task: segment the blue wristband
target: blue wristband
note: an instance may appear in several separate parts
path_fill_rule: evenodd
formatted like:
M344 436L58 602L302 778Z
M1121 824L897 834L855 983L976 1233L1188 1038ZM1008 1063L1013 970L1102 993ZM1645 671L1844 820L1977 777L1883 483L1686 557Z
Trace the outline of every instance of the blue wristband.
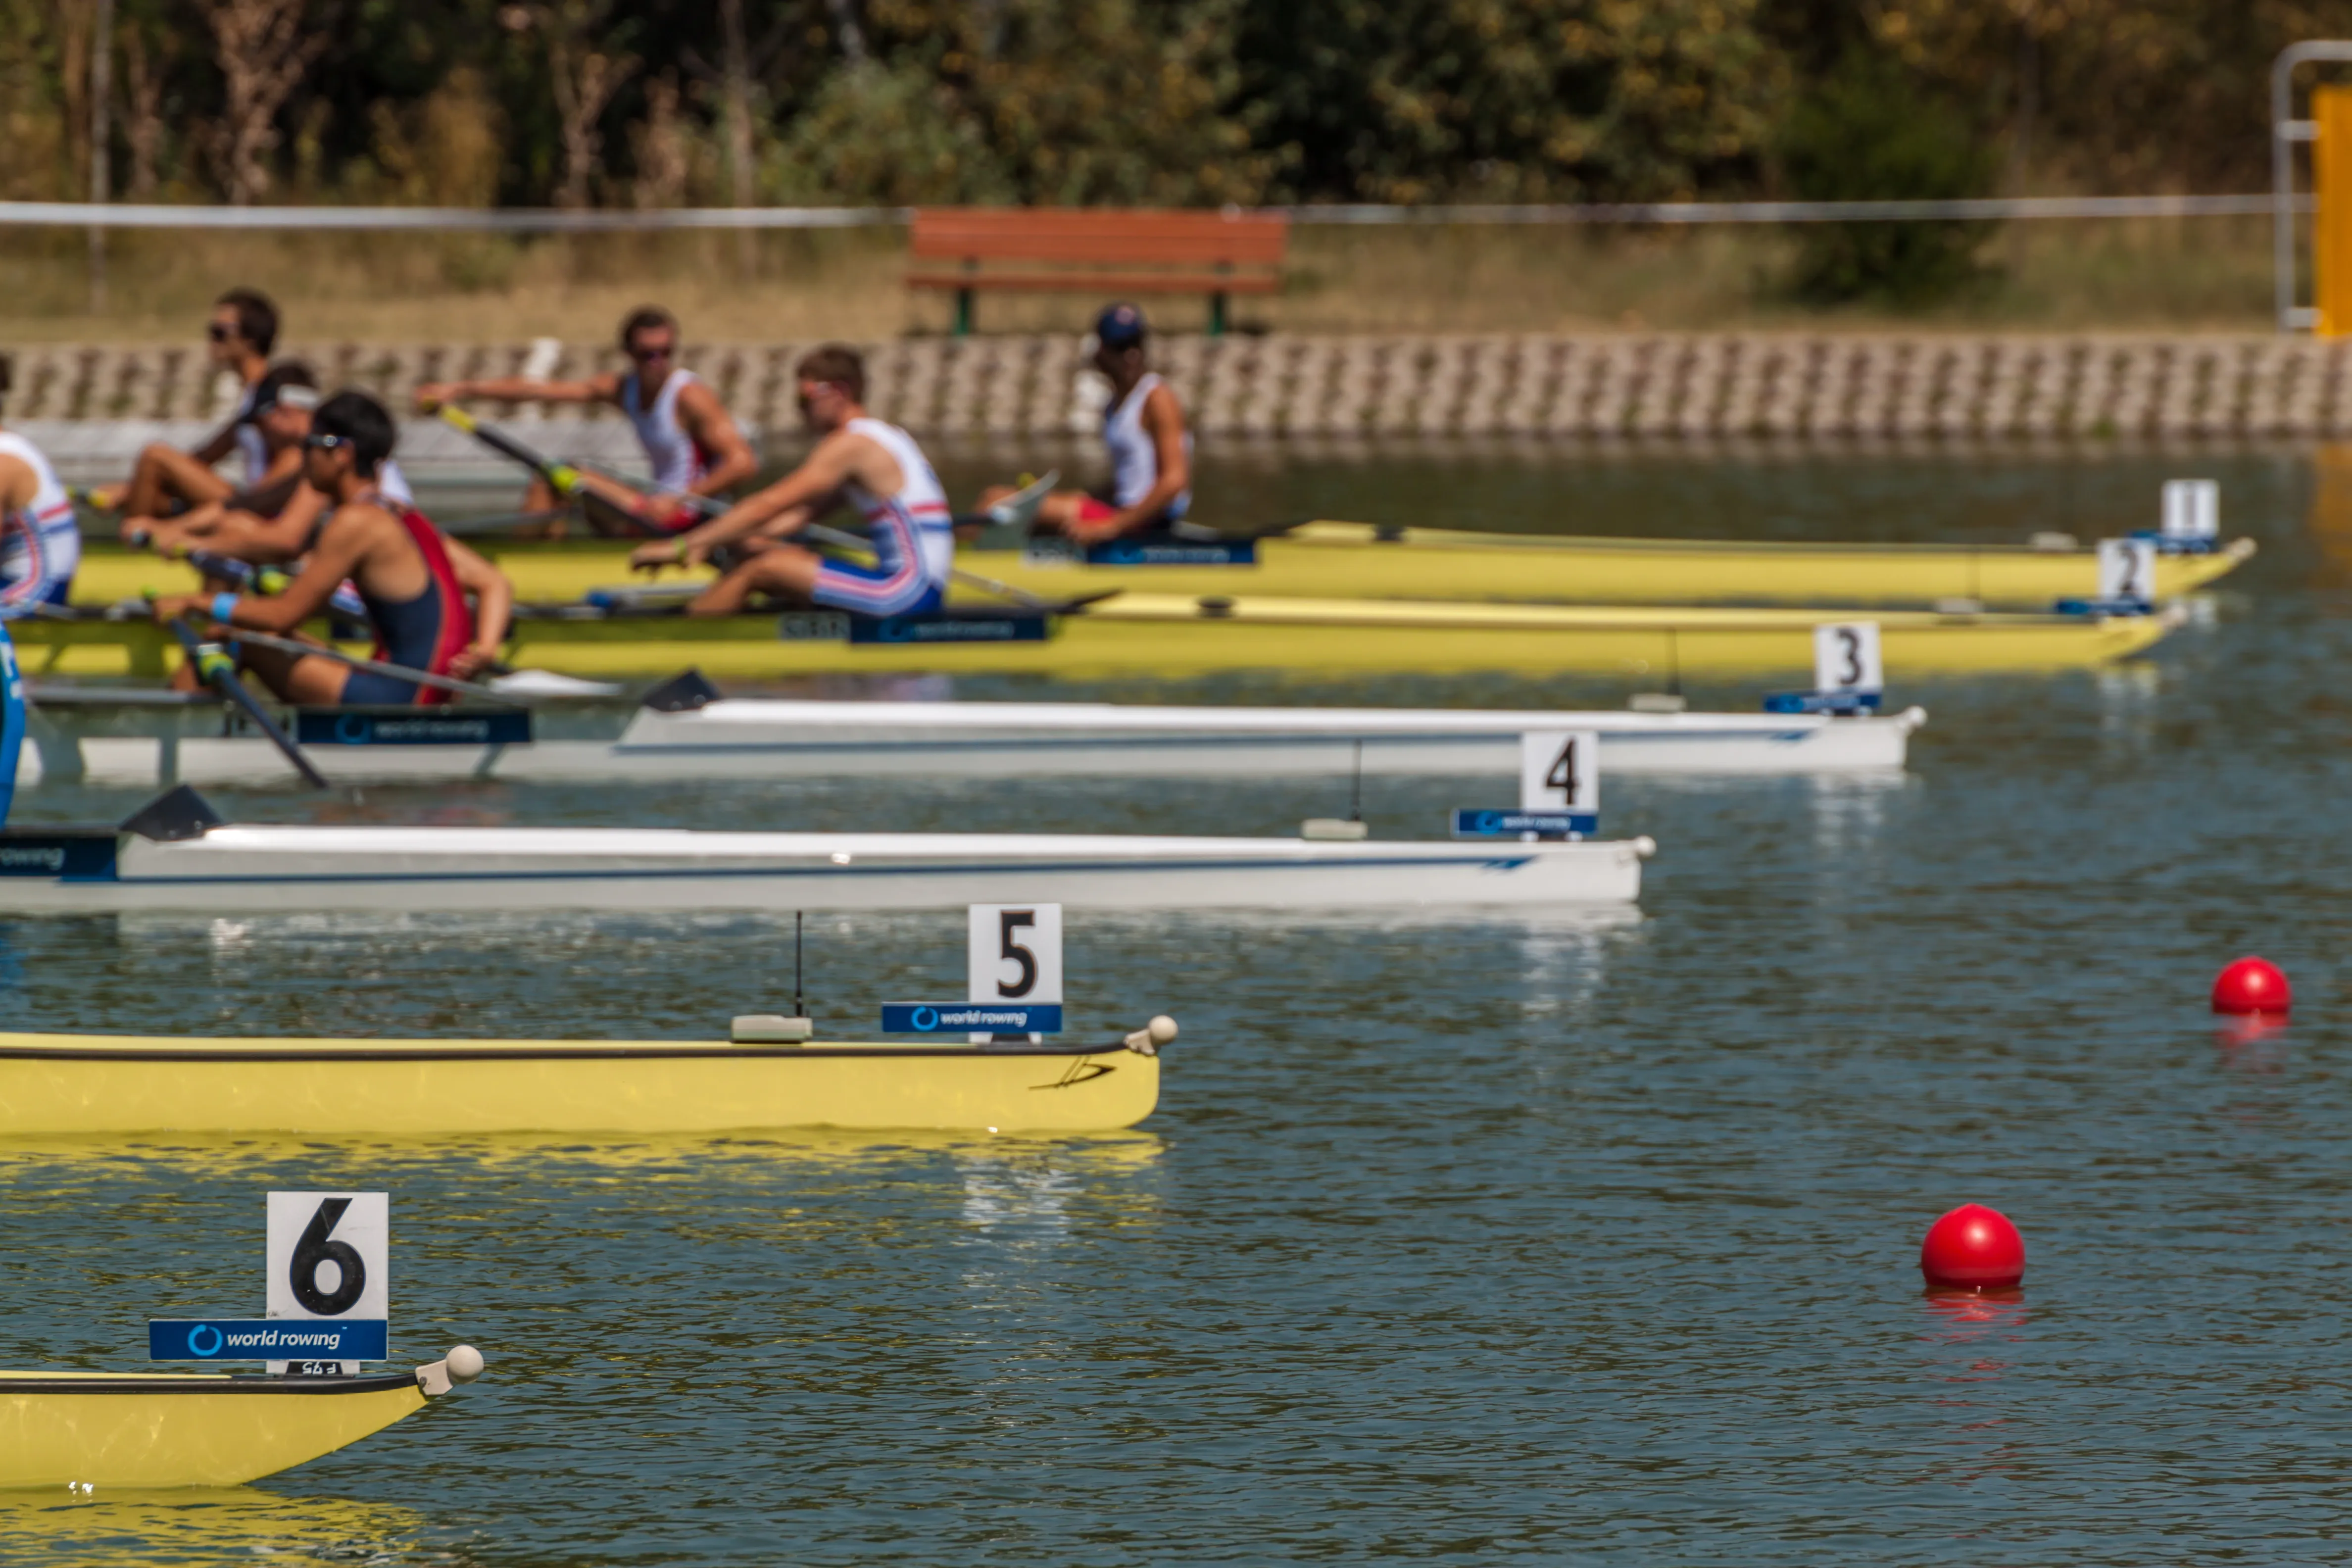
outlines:
M231 592L221 592L214 596L211 605L211 617L216 622L226 624L231 622L239 595Z

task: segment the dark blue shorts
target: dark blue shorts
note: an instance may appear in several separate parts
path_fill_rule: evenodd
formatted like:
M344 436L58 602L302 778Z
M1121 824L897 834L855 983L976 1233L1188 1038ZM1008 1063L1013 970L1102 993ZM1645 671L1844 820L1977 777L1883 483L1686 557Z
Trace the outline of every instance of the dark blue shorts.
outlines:
M407 706L416 704L423 690L417 683L401 680L377 672L352 668L348 674L341 696L343 704L358 706Z

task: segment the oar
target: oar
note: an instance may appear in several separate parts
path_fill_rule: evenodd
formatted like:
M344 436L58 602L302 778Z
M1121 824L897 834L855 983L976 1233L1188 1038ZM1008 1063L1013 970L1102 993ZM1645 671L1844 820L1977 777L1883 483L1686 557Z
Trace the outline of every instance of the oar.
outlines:
M313 788L325 789L332 787L242 683L233 661L219 645L203 641L185 621L175 619L168 623L194 669L221 697L244 711Z
M434 411L447 423L538 473L558 493L570 496L583 492L585 476L582 468L543 457L461 409L446 403L436 405ZM1012 584L951 566L949 574L958 581L1030 608L1051 609L1052 602ZM807 538L836 547L871 552L871 542L825 525L811 523L801 531ZM675 495L708 518L728 510L727 503L689 492L664 492Z
M333 647L275 637L239 626L234 629L236 640L291 653L323 657L353 668L516 708L526 708L530 704L495 688L342 652Z

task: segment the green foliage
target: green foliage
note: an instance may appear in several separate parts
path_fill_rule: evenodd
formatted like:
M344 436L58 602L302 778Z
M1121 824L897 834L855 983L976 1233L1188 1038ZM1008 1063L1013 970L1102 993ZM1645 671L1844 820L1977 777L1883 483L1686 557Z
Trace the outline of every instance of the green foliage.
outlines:
M1263 110L1260 142L1284 154L1287 193L1300 199L1538 201L1679 198L1752 181L1786 74L1754 25L1759 0L1249 0L1238 48L1245 97Z
M1945 200L1985 195L1992 186L1998 161L1967 120L1899 64L1879 54L1856 48L1790 111L1780 139L1779 153L1793 195L1812 201ZM1977 257L1993 225L1944 221L1911 221L1801 225L1794 282L1799 296L1820 302L1842 302L1875 297L1914 307L1952 296L1983 276Z
M981 131L950 90L922 67L869 62L835 73L801 114L770 162L763 195L781 203L834 205L999 204L1013 199L1013 185Z

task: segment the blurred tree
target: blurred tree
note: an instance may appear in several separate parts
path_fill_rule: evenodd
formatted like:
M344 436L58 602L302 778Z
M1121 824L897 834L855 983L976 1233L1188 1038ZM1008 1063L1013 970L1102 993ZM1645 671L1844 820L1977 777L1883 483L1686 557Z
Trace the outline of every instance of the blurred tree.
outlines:
M1758 0L1244 0L1239 45L1243 99L1260 111L1257 142L1284 155L1286 190L1305 200L1551 200L1685 197L1751 179L1787 83L1782 63L1754 26Z
M212 157L222 187L232 205L250 205L268 189L271 176L265 159L281 142L278 114L309 67L330 41L326 32L302 28L303 0L206 0L204 12L214 39L215 58L223 79L225 105L213 134Z
M1779 151L1793 194L1803 200L1828 201L1958 199L1989 194L1998 160L1964 115L1923 87L1917 76L1887 53L1857 47L1793 109L1781 133ZM1916 221L1800 225L1796 285L1801 296L1829 303L1877 296L1914 307L1948 296L1981 276L1976 257L1994 226L1978 223Z
M1273 159L1252 149L1248 125L1229 105L1239 80L1230 53L1234 0L1002 0L982 6L961 0L878 0L866 9L859 39L867 58L835 69L789 127L771 186L782 199L890 203L1187 204L1258 201L1266 190Z

